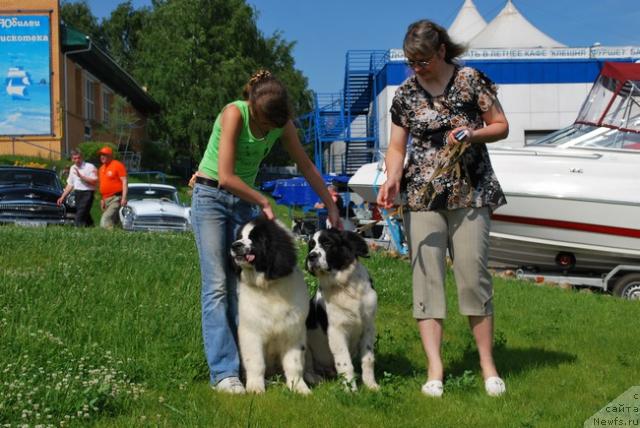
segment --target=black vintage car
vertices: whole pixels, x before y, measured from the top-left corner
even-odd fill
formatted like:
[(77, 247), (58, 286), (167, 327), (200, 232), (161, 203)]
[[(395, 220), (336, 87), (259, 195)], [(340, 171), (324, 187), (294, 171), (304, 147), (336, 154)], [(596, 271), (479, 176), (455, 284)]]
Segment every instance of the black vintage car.
[(75, 208), (71, 198), (63, 205), (57, 206), (57, 200), (63, 192), (62, 184), (54, 171), (46, 169), (6, 166), (0, 166), (0, 223), (9, 223), (28, 226), (42, 226), (52, 224), (69, 224), (74, 222)]

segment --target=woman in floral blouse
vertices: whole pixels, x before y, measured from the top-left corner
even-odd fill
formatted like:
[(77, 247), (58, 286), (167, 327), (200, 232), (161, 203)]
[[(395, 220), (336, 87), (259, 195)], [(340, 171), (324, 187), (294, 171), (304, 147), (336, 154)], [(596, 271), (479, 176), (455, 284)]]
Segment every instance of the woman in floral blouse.
[(386, 208), (391, 207), (401, 190), (406, 193), (405, 229), (409, 238), (413, 277), (413, 313), (417, 321), (428, 363), (428, 378), (421, 391), (430, 397), (442, 396), (444, 371), (440, 353), (446, 306), (444, 287), (447, 248), (453, 258), (460, 314), (467, 315), (477, 344), (486, 393), (493, 396), (504, 394), (506, 388), (496, 369), (492, 355), (493, 333), (492, 282), (487, 266), (489, 244), (490, 212), (507, 202), (491, 166), (486, 144), (505, 138), (508, 134), (508, 123), (497, 98), (497, 89), (490, 79), (480, 71), (460, 65), (454, 61), (465, 49), (452, 41), (444, 28), (426, 19), (410, 24), (405, 36), (403, 48), (409, 65), (415, 72), (397, 90), (391, 108), (392, 124), (390, 141), (386, 157), (387, 180), (380, 190), (377, 203)]

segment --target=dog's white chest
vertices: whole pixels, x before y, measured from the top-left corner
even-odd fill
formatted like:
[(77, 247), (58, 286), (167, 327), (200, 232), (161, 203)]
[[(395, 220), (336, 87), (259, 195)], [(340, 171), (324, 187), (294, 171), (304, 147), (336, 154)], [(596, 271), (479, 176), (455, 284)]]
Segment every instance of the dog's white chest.
[(293, 325), (299, 325), (304, 322), (308, 312), (308, 307), (306, 287), (302, 274), (297, 268), (291, 275), (272, 281), (265, 287), (260, 284), (249, 284), (244, 281), (244, 276), (239, 287), (239, 313), (240, 323), (250, 328), (258, 329), (267, 335), (274, 334), (281, 334)]

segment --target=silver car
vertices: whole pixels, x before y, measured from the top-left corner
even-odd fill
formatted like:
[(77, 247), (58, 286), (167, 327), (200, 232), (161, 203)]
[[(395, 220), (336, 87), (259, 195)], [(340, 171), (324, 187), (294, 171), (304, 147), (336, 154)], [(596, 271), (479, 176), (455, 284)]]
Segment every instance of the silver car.
[(128, 187), (128, 204), (120, 209), (120, 219), (124, 230), (136, 231), (186, 231), (191, 230), (190, 213), (190, 207), (184, 206), (180, 201), (177, 190), (174, 186), (162, 184), (142, 183), (131, 183)]

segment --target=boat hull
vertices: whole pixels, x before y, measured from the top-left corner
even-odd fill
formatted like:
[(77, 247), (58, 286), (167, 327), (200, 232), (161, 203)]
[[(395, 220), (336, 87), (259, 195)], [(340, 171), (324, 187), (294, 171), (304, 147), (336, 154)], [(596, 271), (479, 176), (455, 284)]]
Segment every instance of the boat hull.
[[(557, 271), (575, 273), (604, 273), (621, 264), (640, 264), (640, 197), (637, 190), (640, 186), (640, 175), (636, 173), (640, 160), (640, 153), (602, 152), (598, 153), (582, 150), (525, 148), (517, 150), (490, 150), (492, 163), (507, 199), (507, 204), (498, 208), (492, 215), (491, 248), (490, 259), (493, 263), (516, 267), (525, 267), (542, 271)], [(559, 265), (556, 260), (560, 252), (575, 256), (575, 266)]]
[[(640, 264), (640, 191), (640, 174), (636, 173), (640, 158), (640, 153), (627, 155), (618, 153), (602, 154), (580, 151), (559, 153), (523, 149), (491, 151), (492, 163), (507, 199), (507, 204), (498, 208), (492, 215), (490, 262), (495, 266), (525, 267), (533, 270), (572, 273), (604, 273), (621, 264)], [(377, 163), (371, 163), (360, 168), (349, 182), (349, 187), (369, 202), (375, 202), (378, 190), (387, 178)], [(560, 253), (567, 253), (575, 257), (575, 266), (560, 265), (555, 261)]]
[[(501, 266), (520, 267), (548, 272), (555, 271), (578, 273), (593, 272), (602, 274), (621, 264), (640, 264), (640, 228), (637, 220), (640, 206), (636, 205), (609, 203), (601, 201), (576, 200), (512, 194), (507, 193), (508, 204), (493, 212), (490, 239), (490, 259), (493, 264)], [(575, 266), (560, 265), (557, 260), (559, 254), (571, 254), (575, 259)], [(607, 213), (607, 218), (602, 218), (601, 213)]]
[(351, 191), (356, 193), (362, 197), (366, 202), (375, 203), (380, 186), (386, 181), (386, 173), (382, 170), (383, 166), (382, 163), (376, 162), (366, 164), (359, 168), (353, 176), (349, 180), (348, 184)]

